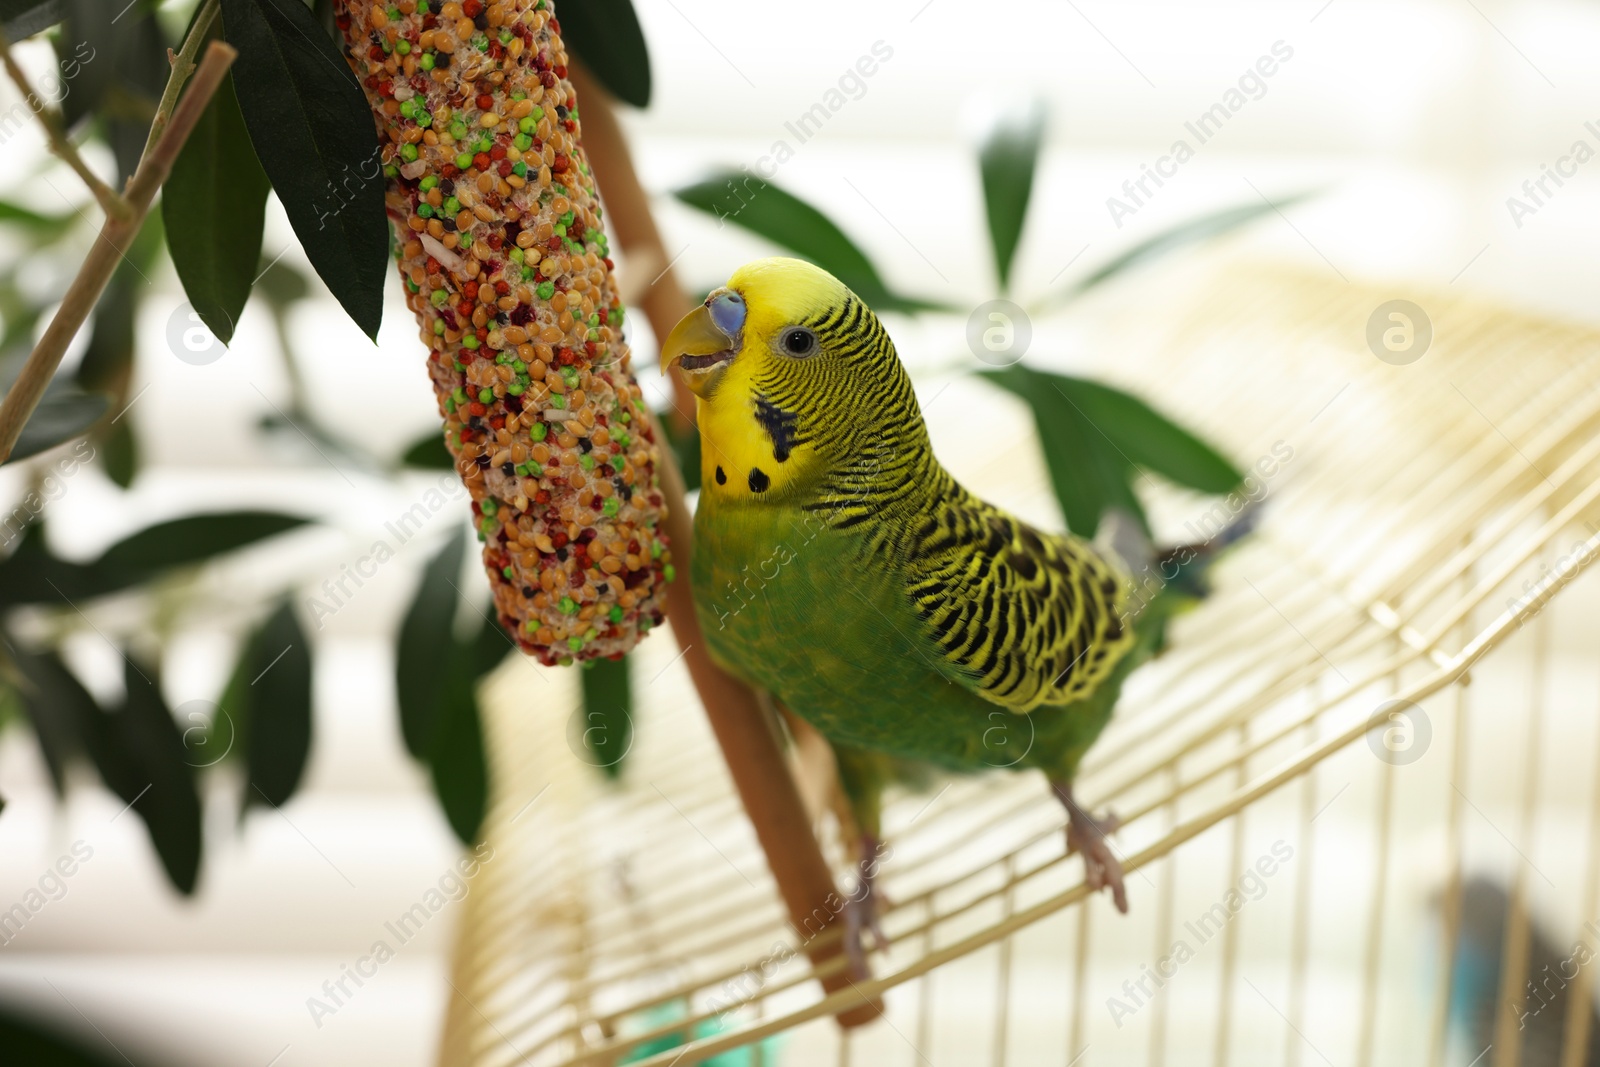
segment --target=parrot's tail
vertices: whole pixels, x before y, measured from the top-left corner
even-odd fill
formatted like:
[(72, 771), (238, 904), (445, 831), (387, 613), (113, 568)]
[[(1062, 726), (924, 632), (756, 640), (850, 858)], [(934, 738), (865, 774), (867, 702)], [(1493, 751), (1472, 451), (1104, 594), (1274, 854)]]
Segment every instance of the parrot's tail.
[(1133, 579), (1126, 607), (1126, 618), (1147, 635), (1150, 654), (1157, 654), (1165, 644), (1165, 622), (1173, 616), (1193, 607), (1210, 593), (1209, 574), (1219, 555), (1251, 533), (1258, 523), (1262, 509), (1259, 502), (1249, 502), (1222, 528), (1205, 540), (1160, 548), (1152, 546), (1137, 521), (1114, 511), (1106, 516), (1096, 541), (1115, 552), (1127, 565)]
[(1176, 592), (1186, 593), (1193, 599), (1201, 599), (1210, 592), (1206, 579), (1217, 558), (1226, 550), (1253, 532), (1258, 524), (1262, 510), (1259, 500), (1247, 503), (1227, 524), (1206, 540), (1162, 548), (1155, 557), (1156, 570)]

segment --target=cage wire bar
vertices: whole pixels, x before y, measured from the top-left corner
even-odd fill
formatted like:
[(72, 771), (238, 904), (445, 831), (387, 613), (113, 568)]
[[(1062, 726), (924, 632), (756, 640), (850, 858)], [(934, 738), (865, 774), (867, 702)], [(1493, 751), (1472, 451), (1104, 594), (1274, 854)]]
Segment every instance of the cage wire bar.
[[(1247, 460), (1287, 443), (1259, 533), (1222, 564), (1212, 599), (1177, 622), (1169, 651), (1137, 674), (1080, 777), (1080, 795), (1116, 810), (1134, 910), (1126, 919), (1086, 893), (1079, 859), (1064, 855), (1061, 810), (1035, 774), (957, 778), (885, 805), (888, 950), (873, 953), (874, 978), (823, 997), (688, 689), (663, 680), (671, 650), (646, 644), (636, 671), (649, 695), (622, 783), (612, 786), (574, 756), (569, 720), (516, 663), (501, 667), (488, 694), (493, 794), (483, 837), (495, 852), (472, 883), (453, 955), (440, 1063), (481, 1065), (886, 1062), (1038, 1062), (1039, 1048), (1063, 1063), (1231, 1064), (1255, 1048), (1295, 1065), (1329, 1058), (1364, 1064), (1446, 1062), (1464, 866), (1503, 836), (1511, 883), (1492, 1063), (1519, 1064), (1517, 999), (1526, 978), (1532, 897), (1570, 917), (1600, 911), (1600, 787), (1585, 804), (1574, 889), (1558, 902), (1533, 862), (1551, 721), (1551, 627), (1543, 608), (1578, 577), (1599, 545), (1600, 333), (1449, 296), (1417, 297), (1433, 320), (1433, 346), (1411, 366), (1382, 363), (1364, 344), (1367, 317), (1393, 293), (1248, 259), (1221, 246), (1177, 259), (1087, 300), (1071, 313), (1084, 332), (1085, 371), (1132, 387)], [(1216, 881), (1237, 889), (1270, 832), (1291, 850), (1280, 879), (1221, 922), (1219, 945), (1163, 982), (1168, 949), (1216, 914)], [(1439, 733), (1430, 758), (1407, 766), (1366, 753), (1363, 737), (1391, 727), (1394, 702), (1423, 710)], [(1432, 986), (1415, 991), (1394, 975), (1424, 894), (1437, 900), (1437, 928), (1421, 953)], [(1583, 969), (1566, 1006), (1564, 1067), (1582, 1064), (1594, 979)], [(1154, 487), (1156, 529), (1178, 531), (1216, 504)], [(886, 1020), (840, 1034), (828, 1019), (866, 996), (886, 994)], [(1499, 791), (1501, 777), (1517, 782), (1510, 816), (1497, 821), (1470, 799), (1472, 789)], [(1583, 594), (1571, 609), (1593, 664), (1600, 597)], [(836, 826), (822, 825), (825, 849), (842, 875), (849, 867)], [(1156, 992), (1134, 998), (1118, 980), (1150, 974)], [(1520, 687), (1483, 721), (1474, 704)], [(1578, 777), (1600, 783), (1597, 753)], [(1514, 722), (1520, 751), (1495, 734)], [(1522, 657), (1489, 654), (1514, 641)]]

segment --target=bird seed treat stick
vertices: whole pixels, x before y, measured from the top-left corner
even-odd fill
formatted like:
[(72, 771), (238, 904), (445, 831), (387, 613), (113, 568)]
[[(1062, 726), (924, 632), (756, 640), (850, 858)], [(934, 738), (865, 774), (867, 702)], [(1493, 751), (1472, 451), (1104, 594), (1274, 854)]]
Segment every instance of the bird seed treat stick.
[(674, 569), (661, 526), (665, 507), (656, 469), (661, 457), (622, 336), (623, 317), (594, 182), (581, 145), (580, 114), (556, 17), (548, 0), (406, 0), (389, 4), (339, 0), (335, 12), (350, 61), (378, 119), (390, 217), (408, 304), (417, 316), (450, 452), (468, 489), (499, 619), (524, 650), (548, 665), (623, 654), (663, 618), (662, 601)]

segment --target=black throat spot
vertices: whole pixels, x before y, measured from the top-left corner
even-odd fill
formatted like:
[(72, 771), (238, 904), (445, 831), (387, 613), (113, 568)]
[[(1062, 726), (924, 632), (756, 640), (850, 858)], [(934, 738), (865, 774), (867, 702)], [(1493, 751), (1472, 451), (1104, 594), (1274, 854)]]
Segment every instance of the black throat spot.
[(763, 493), (770, 487), (770, 477), (758, 468), (751, 468), (747, 480), (750, 490), (754, 493)]
[(763, 397), (755, 400), (757, 421), (772, 442), (774, 459), (780, 464), (789, 458), (796, 443), (798, 419), (794, 413), (783, 410)]

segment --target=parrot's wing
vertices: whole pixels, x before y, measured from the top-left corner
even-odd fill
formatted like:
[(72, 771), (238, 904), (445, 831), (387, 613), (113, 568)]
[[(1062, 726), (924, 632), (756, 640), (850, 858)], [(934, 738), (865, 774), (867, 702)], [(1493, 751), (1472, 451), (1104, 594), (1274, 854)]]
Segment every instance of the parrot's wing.
[(941, 649), (940, 672), (994, 703), (1018, 712), (1075, 701), (1092, 693), (1133, 643), (1133, 630), (1124, 618), (1126, 579), (1088, 543), (1076, 538), (1047, 535), (960, 490), (921, 525), (913, 545), (906, 589), (931, 638)]

